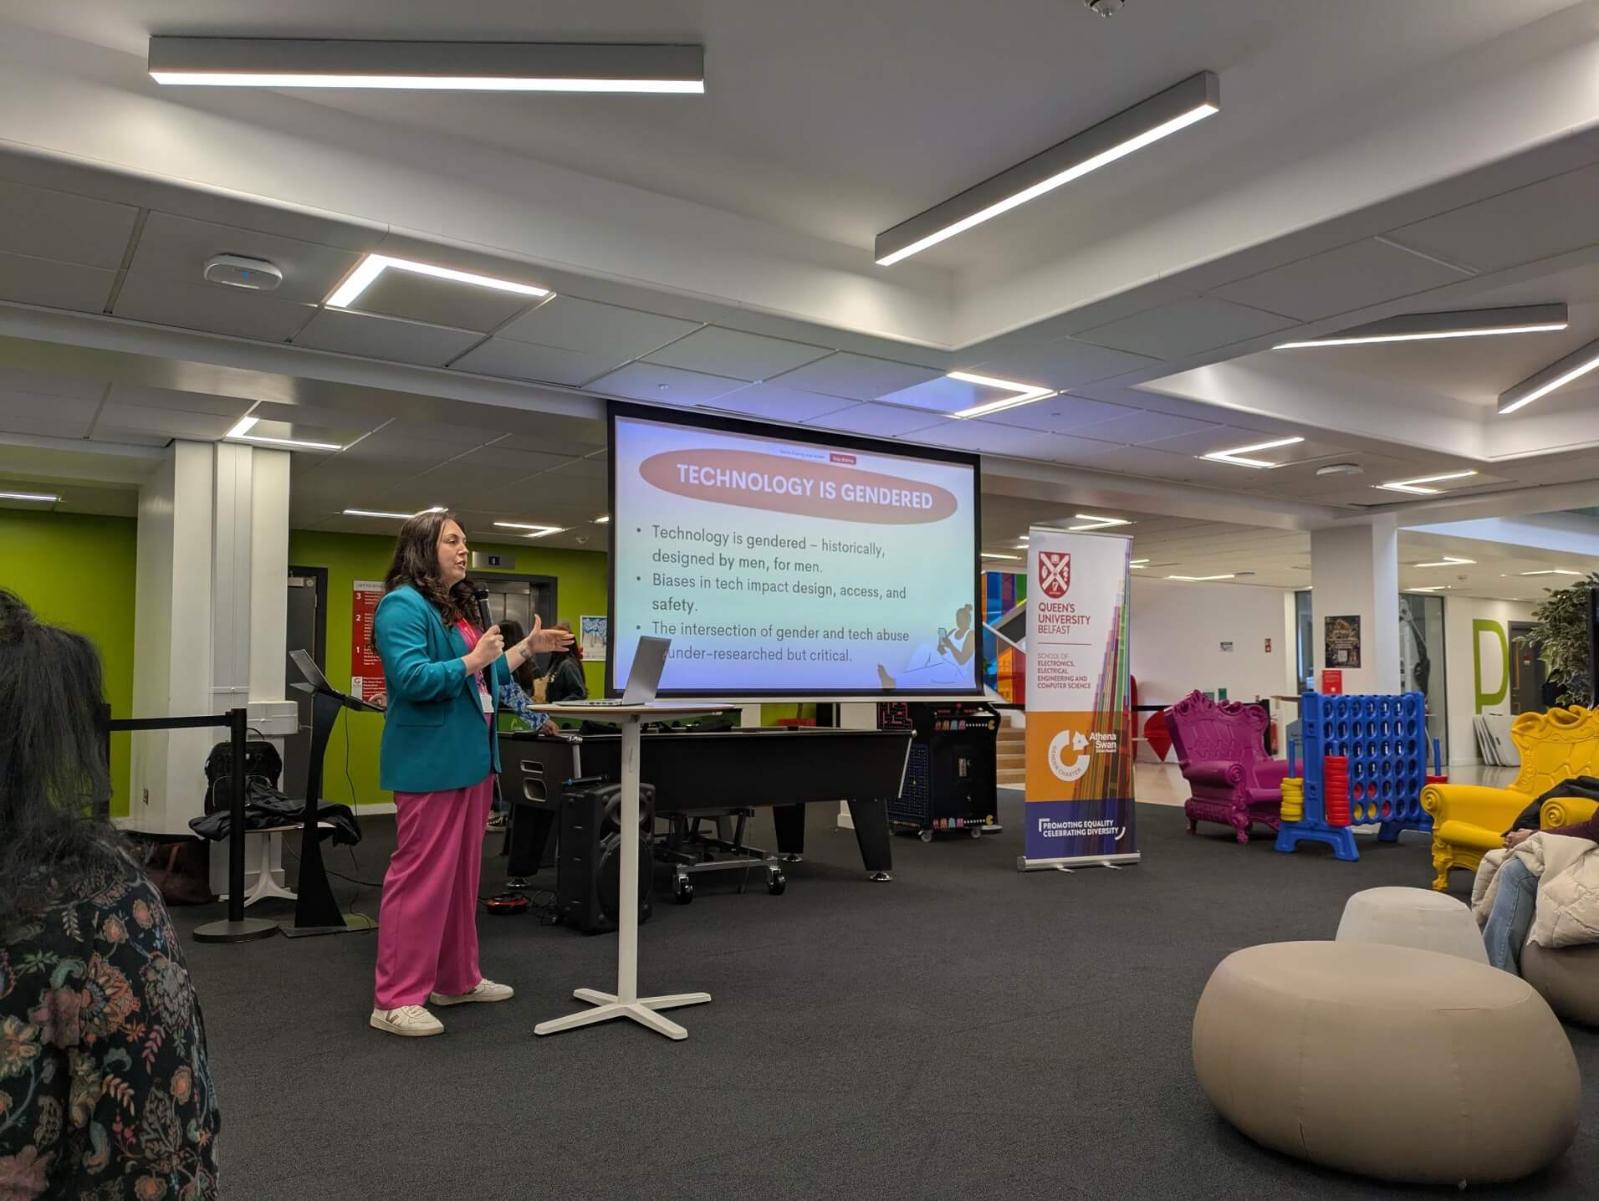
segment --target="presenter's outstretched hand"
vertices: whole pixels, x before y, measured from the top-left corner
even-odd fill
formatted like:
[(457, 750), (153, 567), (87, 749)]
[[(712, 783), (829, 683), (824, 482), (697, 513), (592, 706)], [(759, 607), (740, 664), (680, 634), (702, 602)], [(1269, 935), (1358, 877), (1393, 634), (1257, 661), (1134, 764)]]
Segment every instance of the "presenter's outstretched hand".
[(495, 625), (482, 634), (476, 645), (463, 659), (470, 673), (475, 673), (481, 671), (499, 659), (504, 653), (504, 639), (499, 626)]
[(522, 644), (526, 654), (545, 653), (564, 650), (570, 647), (574, 639), (570, 631), (553, 628), (547, 630), (543, 628), (541, 618), (534, 614), (532, 630)]

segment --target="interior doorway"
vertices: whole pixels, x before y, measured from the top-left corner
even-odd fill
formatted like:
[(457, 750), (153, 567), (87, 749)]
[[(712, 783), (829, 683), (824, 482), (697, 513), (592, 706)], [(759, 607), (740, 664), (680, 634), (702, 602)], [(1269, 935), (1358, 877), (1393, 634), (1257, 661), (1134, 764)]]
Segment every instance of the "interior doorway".
[[(326, 624), (328, 573), (327, 568), (290, 566), (288, 573), (286, 651), (308, 650), (320, 669), (326, 672)], [(281, 789), (288, 797), (304, 797), (310, 750), (311, 697), (292, 686), (304, 681), (298, 670), (286, 656), (284, 697), (296, 700), (299, 711), (297, 732), (284, 740), (284, 773)]]
[[(474, 575), (473, 580), (489, 590), (490, 615), (497, 624), (513, 620), (525, 631), (531, 630), (533, 615), (537, 615), (546, 627), (559, 620), (557, 578), (552, 576), (494, 573)], [(541, 655), (535, 658), (535, 672), (546, 670), (548, 656)]]
[(1509, 696), (1511, 715), (1518, 715), (1527, 712), (1544, 712), (1549, 707), (1545, 698), (1547, 679), (1547, 666), (1525, 640), (1534, 630), (1534, 624), (1526, 622), (1510, 622), (1508, 629), (1511, 648)]

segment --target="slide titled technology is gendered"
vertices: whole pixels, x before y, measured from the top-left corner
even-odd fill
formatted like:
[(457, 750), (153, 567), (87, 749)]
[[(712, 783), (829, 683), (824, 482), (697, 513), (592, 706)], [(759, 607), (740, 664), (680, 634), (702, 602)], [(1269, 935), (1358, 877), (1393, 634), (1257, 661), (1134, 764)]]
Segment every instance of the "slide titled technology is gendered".
[(613, 535), (615, 672), (622, 680), (640, 634), (669, 635), (673, 647), (662, 687), (674, 692), (813, 694), (872, 691), (959, 692), (974, 689), (980, 662), (974, 611), (976, 467), (970, 459), (891, 455), (697, 425), (619, 415), (615, 418)]

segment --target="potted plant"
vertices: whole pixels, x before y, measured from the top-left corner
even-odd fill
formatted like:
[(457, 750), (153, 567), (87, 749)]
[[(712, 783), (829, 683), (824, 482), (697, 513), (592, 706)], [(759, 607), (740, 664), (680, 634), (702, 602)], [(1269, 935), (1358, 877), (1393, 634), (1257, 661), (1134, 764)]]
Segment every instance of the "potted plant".
[(1590, 706), (1593, 701), (1590, 650), (1591, 595), (1599, 585), (1599, 571), (1584, 579), (1565, 588), (1547, 591), (1547, 598), (1533, 610), (1534, 629), (1517, 641), (1532, 648), (1547, 667), (1550, 684), (1557, 690), (1553, 704)]

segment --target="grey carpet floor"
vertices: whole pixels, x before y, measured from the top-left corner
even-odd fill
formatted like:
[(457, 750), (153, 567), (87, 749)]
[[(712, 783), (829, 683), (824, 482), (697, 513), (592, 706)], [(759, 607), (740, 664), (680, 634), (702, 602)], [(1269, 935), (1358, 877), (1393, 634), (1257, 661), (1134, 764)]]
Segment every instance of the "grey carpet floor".
[[(641, 988), (649, 993), (709, 990), (715, 1002), (679, 1012), (691, 1036), (681, 1044), (616, 1024), (535, 1040), (534, 1023), (575, 1009), (573, 987), (613, 987), (615, 937), (584, 937), (525, 916), (479, 918), (484, 972), (518, 988), (514, 1002), (443, 1010), (444, 1037), (407, 1041), (367, 1029), (375, 938), (372, 934), (222, 946), (189, 943), (225, 1119), (221, 1147), (226, 1196), (234, 1201), (380, 1199), (843, 1198), (1321, 1198), (1444, 1195), (1454, 1190), (1388, 1189), (1260, 1150), (1218, 1119), (1196, 1086), (1190, 1059), (1190, 1016), (1212, 967), (1233, 949), (1267, 941), (1332, 938), (1345, 898), (1366, 886), (1429, 882), (1427, 845), (1413, 834), (1394, 847), (1363, 838), (1360, 863), (1337, 863), (1320, 847), (1277, 856), (1263, 835), (1244, 848), (1215, 825), (1189, 837), (1179, 809), (1139, 806), (1142, 864), (1123, 870), (1017, 873), (1019, 795), (1003, 793), (1005, 832), (979, 840), (895, 841), (896, 880), (872, 885), (861, 872), (852, 834), (832, 829), (832, 807), (811, 807), (806, 862), (791, 869), (784, 897), (704, 881), (691, 906), (660, 903), (642, 932)], [(1585, 1079), (1582, 1134), (1555, 1168), (1512, 1187), (1472, 1189), (1477, 1197), (1599, 1196), (1599, 1033), (1569, 1029)], [(361, 879), (381, 879), (393, 823), (371, 818), (355, 861), (339, 850), (331, 866)], [(485, 893), (504, 881), (497, 837), (486, 841)], [(179, 911), (185, 928), (219, 914), (216, 908)], [(362, 889), (354, 907), (376, 913), (376, 892)], [(287, 920), (289, 907), (277, 901), (258, 908)], [(356, 886), (335, 879), (346, 904)]]

